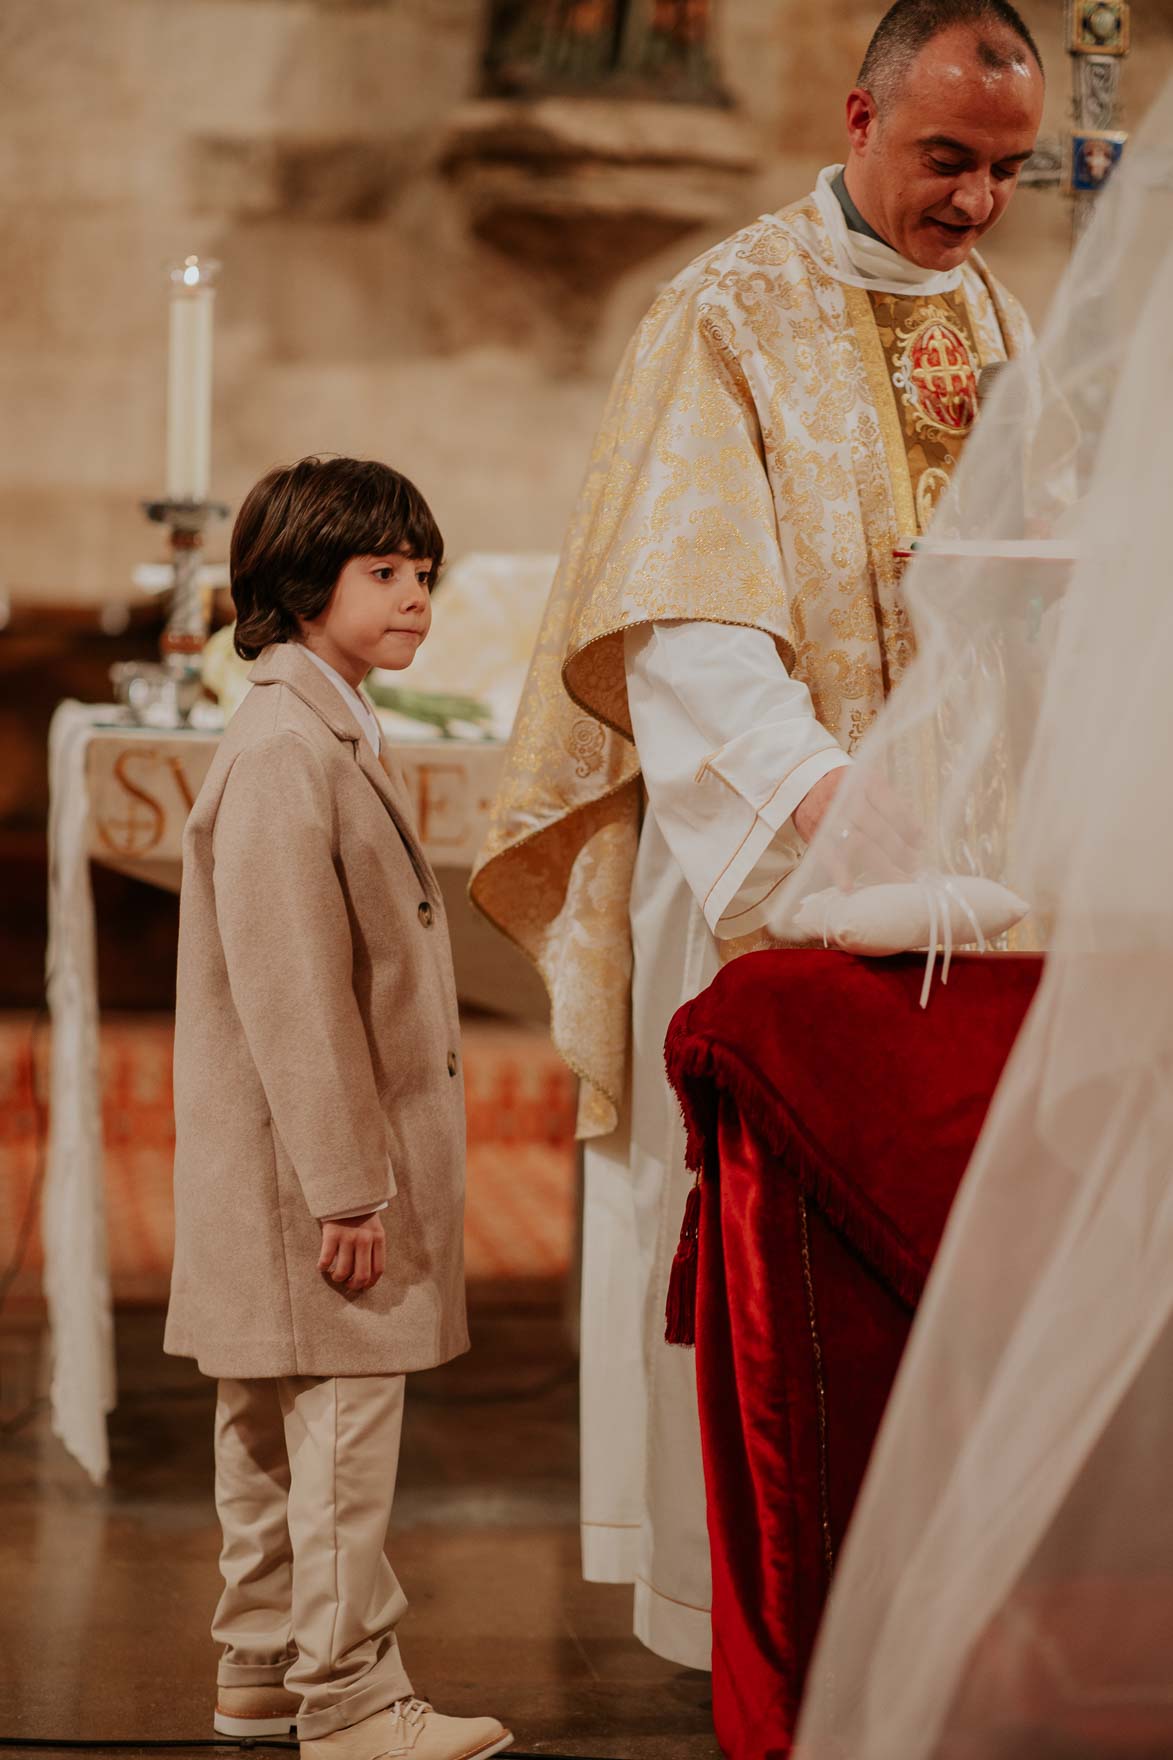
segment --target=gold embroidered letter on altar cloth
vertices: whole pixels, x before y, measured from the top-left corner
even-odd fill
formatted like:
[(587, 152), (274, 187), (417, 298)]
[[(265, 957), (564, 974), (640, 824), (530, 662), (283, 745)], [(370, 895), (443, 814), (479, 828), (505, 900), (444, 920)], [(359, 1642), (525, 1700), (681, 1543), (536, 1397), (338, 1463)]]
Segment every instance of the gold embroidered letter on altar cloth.
[(894, 551), (926, 525), (973, 422), (979, 369), (1018, 351), (1026, 326), (1016, 306), (974, 257), (955, 292), (912, 297), (871, 293), (836, 280), (826, 226), (810, 198), (744, 229), (689, 265), (660, 295), (630, 344), (616, 377), (569, 532), (522, 700), (488, 837), (471, 884), (476, 905), (535, 960), (551, 995), (553, 1041), (581, 1079), (579, 1135), (603, 1135), (615, 1127), (627, 1080), (631, 965), (629, 899), (643, 796), (627, 708), (623, 642), (625, 631), (655, 620), (678, 619), (755, 627), (773, 636), (787, 670), (809, 687), (817, 719), (850, 751), (857, 745), (914, 651)]

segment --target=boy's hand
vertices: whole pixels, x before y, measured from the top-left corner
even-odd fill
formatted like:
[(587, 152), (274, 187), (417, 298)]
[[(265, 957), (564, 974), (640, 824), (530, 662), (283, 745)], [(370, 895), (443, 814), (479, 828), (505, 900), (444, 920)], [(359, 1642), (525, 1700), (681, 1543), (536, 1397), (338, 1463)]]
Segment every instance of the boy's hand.
[(356, 1292), (374, 1288), (385, 1270), (385, 1236), (380, 1212), (367, 1215), (321, 1223), (322, 1243), (318, 1266), (335, 1284)]

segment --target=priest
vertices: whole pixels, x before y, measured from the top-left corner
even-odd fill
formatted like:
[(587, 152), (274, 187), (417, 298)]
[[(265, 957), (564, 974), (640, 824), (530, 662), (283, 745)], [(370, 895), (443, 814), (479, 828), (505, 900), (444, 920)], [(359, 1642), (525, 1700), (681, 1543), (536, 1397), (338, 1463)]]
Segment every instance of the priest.
[[(621, 364), (565, 548), (519, 714), (490, 835), (473, 880), (474, 901), (536, 961), (551, 992), (553, 1039), (581, 1082), (579, 1133), (587, 1139), (582, 1328), (582, 1534), (586, 1578), (635, 1583), (635, 1631), (655, 1651), (683, 1665), (710, 1665), (709, 1572), (693, 1359), (664, 1342), (665, 1293), (687, 1189), (682, 1127), (665, 1079), (661, 1047), (672, 1012), (706, 985), (722, 961), (761, 944), (769, 901), (826, 812), (855, 748), (913, 655), (898, 554), (927, 527), (975, 419), (978, 374), (1025, 346), (1026, 321), (974, 248), (1005, 210), (1036, 140), (1045, 92), (1039, 52), (1009, 0), (898, 0), (879, 24), (847, 104), (848, 163), (824, 169), (809, 196), (752, 224), (692, 263), (656, 299)], [(879, 803), (859, 832), (883, 846), (902, 836)]]

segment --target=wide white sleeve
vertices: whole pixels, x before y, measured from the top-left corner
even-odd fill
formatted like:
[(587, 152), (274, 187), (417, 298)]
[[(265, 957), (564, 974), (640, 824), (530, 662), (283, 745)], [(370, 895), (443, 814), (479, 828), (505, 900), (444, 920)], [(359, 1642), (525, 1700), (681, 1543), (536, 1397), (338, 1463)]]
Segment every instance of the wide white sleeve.
[(797, 863), (805, 846), (790, 822), (793, 812), (817, 781), (851, 760), (816, 717), (807, 686), (789, 677), (772, 637), (756, 629), (703, 622), (660, 621), (625, 634), (625, 665), (632, 727), (652, 813), (714, 933), (721, 938), (740, 936), (761, 927), (768, 898)]

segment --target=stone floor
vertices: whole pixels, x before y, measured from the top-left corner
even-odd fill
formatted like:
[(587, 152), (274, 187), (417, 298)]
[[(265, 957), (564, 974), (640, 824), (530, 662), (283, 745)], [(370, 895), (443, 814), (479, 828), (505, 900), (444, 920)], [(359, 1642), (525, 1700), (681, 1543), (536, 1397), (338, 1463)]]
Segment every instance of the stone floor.
[[(412, 1379), (391, 1551), (412, 1605), (401, 1636), (415, 1686), (449, 1711), (498, 1713), (516, 1730), (518, 1754), (592, 1756), (600, 1760), (716, 1760), (708, 1678), (652, 1657), (630, 1634), (630, 1590), (581, 1583), (578, 1564), (575, 1370), (553, 1288), (491, 1286), (473, 1300), (474, 1351), (455, 1365)], [(121, 1399), (111, 1424), (113, 1468), (105, 1490), (92, 1488), (54, 1441), (42, 1406), (14, 1427), (10, 1421), (45, 1390), (44, 1334), (36, 1315), (0, 1318), (0, 1738), (196, 1742), (209, 1737), (214, 1655), (207, 1629), (217, 1590), (217, 1532), (211, 1494), (211, 1390), (191, 1366), (162, 1357), (162, 1316), (154, 1310), (122, 1310), (117, 1317)]]

